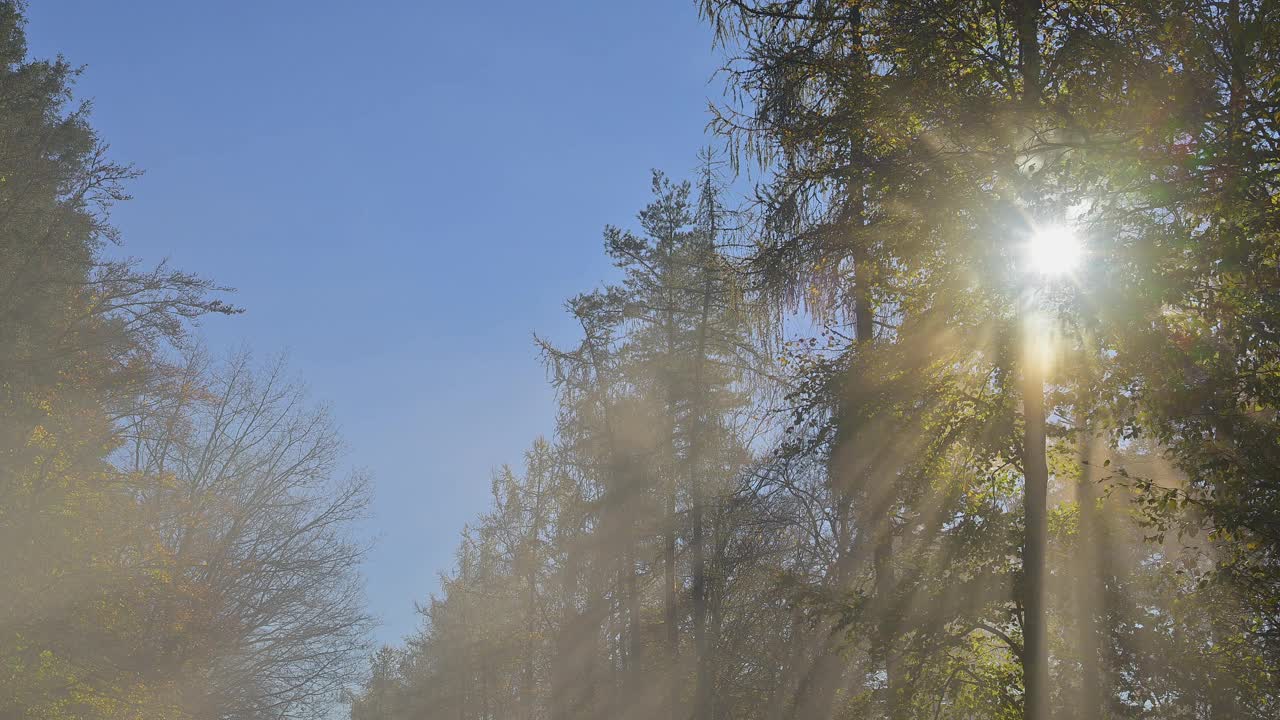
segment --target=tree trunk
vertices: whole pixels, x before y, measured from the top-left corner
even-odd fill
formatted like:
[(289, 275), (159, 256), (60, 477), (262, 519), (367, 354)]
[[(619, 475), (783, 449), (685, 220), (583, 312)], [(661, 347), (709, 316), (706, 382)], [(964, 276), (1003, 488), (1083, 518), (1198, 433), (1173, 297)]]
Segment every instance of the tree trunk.
[(696, 257), (703, 277), (701, 305), (694, 362), (694, 379), (691, 402), (691, 428), (688, 452), (688, 485), (692, 498), (690, 524), (691, 534), (693, 629), (697, 664), (694, 709), (694, 717), (703, 720), (709, 719), (712, 701), (714, 672), (707, 634), (708, 589), (705, 544), (706, 482), (701, 475), (705, 437), (709, 424), (704, 373), (709, 326), (715, 286), (715, 245), (718, 229), (710, 165), (705, 170), (703, 194), (707, 202), (706, 236)]
[[(677, 472), (675, 462), (678, 434), (678, 397), (671, 372), (666, 379), (667, 442), (670, 455), (665, 458), (671, 462), (665, 484), (666, 493), (663, 547), (664, 576), (663, 580), (667, 659), (667, 715), (674, 720), (682, 715), (679, 704), (683, 673), (679, 661), (678, 582), (676, 560), (677, 535), (679, 526), (677, 511)], [(678, 302), (671, 291), (670, 278), (674, 265), (673, 255), (677, 238), (671, 237), (658, 246), (664, 249), (658, 277), (663, 289), (662, 323), (667, 363), (671, 363), (676, 356), (676, 324), (675, 313)]]
[(539, 565), (536, 550), (543, 523), (543, 481), (540, 476), (535, 492), (533, 515), (529, 535), (525, 543), (526, 564), (526, 633), (525, 652), (521, 696), (521, 716), (527, 720), (532, 720), (535, 714), (535, 662), (536, 646), (534, 641), (537, 629), (537, 569)]
[(704, 506), (701, 489), (695, 486), (691, 489), (694, 495), (690, 517), (692, 566), (692, 601), (693, 631), (697, 660), (695, 699), (693, 717), (705, 720), (709, 704), (711, 671), (706, 628), (707, 620), (707, 595), (704, 526)]
[(628, 613), (628, 664), (631, 682), (637, 683), (642, 670), (643, 642), (643, 628), (637, 557), (637, 531), (633, 521), (630, 526), (628, 546), (624, 555), (626, 589)]
[[(1045, 587), (1047, 532), (1047, 474), (1045, 436), (1044, 380), (1038, 345), (1041, 339), (1033, 329), (1029, 308), (1024, 308), (1023, 348), (1024, 488), (1025, 538), (1023, 550), (1024, 606), (1023, 631), (1024, 717), (1028, 720), (1048, 720), (1049, 694), (1046, 600)], [(1041, 98), (1041, 62), (1038, 32), (1042, 0), (1016, 0), (1017, 31), (1023, 84), (1022, 99), (1028, 131), (1040, 108)]]
[[(1025, 332), (1023, 342), (1027, 346), (1022, 371), (1023, 378), (1024, 454), (1023, 458), (1025, 533), (1023, 552), (1023, 629), (1024, 717), (1028, 720), (1048, 720), (1048, 679), (1045, 574), (1047, 535), (1047, 479), (1044, 394), (1041, 359), (1037, 347), (1032, 347), (1036, 339), (1032, 332)], [(1031, 320), (1027, 317), (1025, 324), (1030, 327)]]
[(724, 509), (718, 508), (715, 513), (712, 529), (713, 546), (711, 567), (712, 571), (710, 576), (713, 580), (709, 585), (709, 634), (705, 660), (702, 666), (706, 675), (704, 684), (707, 689), (706, 708), (705, 720), (715, 720), (719, 715), (720, 696), (716, 676), (719, 665), (718, 645), (723, 631), (723, 609), (726, 589), (724, 578), (726, 543)]
[(668, 714), (673, 718), (678, 716), (680, 670), (676, 564), (676, 498), (673, 473), (668, 493), (667, 516), (667, 532), (664, 541), (664, 580), (666, 640), (669, 666), (668, 689)]
[(563, 607), (556, 642), (555, 655), (552, 660), (553, 672), (551, 699), (551, 720), (568, 720), (574, 713), (577, 694), (573, 683), (582, 679), (577, 670), (584, 664), (579, 661), (581, 649), (586, 646), (586, 638), (576, 637), (580, 623), (575, 600), (577, 593), (578, 558), (575, 548), (570, 547), (567, 553), (561, 586)]
[(1080, 720), (1100, 720), (1102, 716), (1102, 678), (1100, 670), (1100, 604), (1103, 592), (1101, 569), (1097, 560), (1100, 551), (1099, 538), (1100, 525), (1097, 505), (1094, 439), (1086, 414), (1082, 421), (1081, 471), (1077, 491), (1077, 500), (1080, 509), (1078, 562), (1076, 579), (1076, 605), (1079, 615), (1077, 644), (1081, 662), (1081, 695), (1079, 699)]
[(767, 720), (783, 720), (791, 706), (791, 702), (794, 695), (797, 669), (801, 664), (805, 633), (803, 612), (797, 602), (791, 606), (789, 626), (789, 635), (787, 639), (786, 661), (776, 676), (776, 680), (768, 711), (765, 716)]

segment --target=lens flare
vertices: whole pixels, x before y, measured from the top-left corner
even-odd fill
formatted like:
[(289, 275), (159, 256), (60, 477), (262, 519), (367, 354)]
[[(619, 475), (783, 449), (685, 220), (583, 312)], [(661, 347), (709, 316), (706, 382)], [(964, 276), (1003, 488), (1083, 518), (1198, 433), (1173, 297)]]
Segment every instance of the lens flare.
[(1031, 270), (1045, 276), (1060, 276), (1070, 274), (1079, 266), (1084, 254), (1083, 245), (1078, 236), (1067, 227), (1060, 225), (1050, 225), (1036, 228), (1027, 245), (1027, 258)]

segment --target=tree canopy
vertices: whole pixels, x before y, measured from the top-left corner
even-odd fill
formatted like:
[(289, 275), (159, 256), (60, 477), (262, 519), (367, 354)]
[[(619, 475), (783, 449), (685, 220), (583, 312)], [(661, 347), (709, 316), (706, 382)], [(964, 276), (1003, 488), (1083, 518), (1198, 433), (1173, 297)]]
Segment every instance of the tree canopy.
[(227, 287), (188, 271), (124, 260), (110, 213), (139, 171), (116, 161), (74, 93), (75, 66), (28, 57), (22, 2), (0, 2), (0, 573), (0, 718), (251, 720), (330, 717), (340, 699), (354, 720), (653, 718), (1028, 720), (1262, 720), (1280, 715), (1280, 3), (1263, 0), (778, 0), (697, 0), (709, 39), (723, 56), (724, 97), (709, 110), (713, 141), (687, 180), (653, 171), (650, 198), (632, 222), (604, 228), (601, 249), (617, 272), (564, 304), (579, 333), (567, 343), (534, 336), (555, 395), (553, 432), (532, 442), (521, 465), (493, 471), (489, 509), (467, 526), (414, 635), (373, 652), (360, 572), (370, 478), (347, 471), (336, 421), (279, 359), (206, 350), (194, 328), (202, 316), (238, 313)]
[(362, 549), (346, 532), (365, 505), (363, 480), (335, 483), (337, 438), (325, 413), (312, 411), (278, 366), (259, 371), (246, 355), (211, 362), (190, 332), (193, 321), (208, 313), (237, 314), (215, 282), (164, 265), (148, 268), (108, 251), (122, 241), (107, 215), (138, 171), (115, 162), (89, 122), (89, 106), (74, 100), (73, 83), (78, 71), (64, 60), (33, 60), (27, 56), (21, 3), (2, 2), (0, 8), (0, 339), (0, 609), (0, 716), (8, 718), (318, 718), (357, 675), (369, 625), (355, 571)]
[[(524, 473), (503, 469), (495, 483), (495, 511), (468, 529), (457, 563), (405, 649), (381, 653), (352, 717), (599, 717), (1266, 718), (1277, 712), (1276, 421), (1275, 375), (1277, 63), (1276, 7), (1270, 2), (884, 2), (706, 0), (698, 5), (725, 57), (726, 101), (711, 114), (728, 162), (689, 186), (658, 178), (636, 233), (608, 228), (604, 242), (625, 280), (569, 301), (584, 334), (575, 348), (544, 347), (561, 400), (556, 438), (537, 442)], [(1050, 227), (1084, 244), (1083, 266), (1055, 281), (1028, 270), (1027, 243)], [(1029, 555), (1039, 522), (1045, 545)]]

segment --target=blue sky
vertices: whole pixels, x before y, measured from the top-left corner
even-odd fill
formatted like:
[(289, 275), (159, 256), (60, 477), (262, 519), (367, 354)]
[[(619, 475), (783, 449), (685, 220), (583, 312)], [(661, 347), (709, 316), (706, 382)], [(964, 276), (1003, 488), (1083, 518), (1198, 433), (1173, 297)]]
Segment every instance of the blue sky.
[(692, 0), (541, 2), (231, 2), (57, 0), (32, 3), (28, 30), (31, 53), (86, 65), (77, 94), (94, 102), (94, 122), (116, 158), (146, 170), (114, 217), (127, 253), (153, 262), (162, 258), (231, 286), (247, 314), (203, 323), (204, 341), (215, 351), (247, 344), (263, 355), (286, 350), (316, 399), (330, 404), (350, 445), (349, 462), (374, 474), (378, 492), (367, 532), (378, 541), (365, 569), (371, 607), (385, 621), (377, 638), (392, 642), (417, 627), (413, 605), (437, 588), (437, 573), (449, 567), (459, 530), (487, 505), (490, 470), (503, 462), (517, 463), (533, 437), (551, 430), (554, 403), (530, 337), (533, 330), (569, 342), (574, 330), (562, 310), (563, 299), (613, 277), (599, 241), (605, 223), (629, 224), (647, 199), (650, 167), (688, 175), (706, 136), (706, 100), (718, 96), (717, 57)]

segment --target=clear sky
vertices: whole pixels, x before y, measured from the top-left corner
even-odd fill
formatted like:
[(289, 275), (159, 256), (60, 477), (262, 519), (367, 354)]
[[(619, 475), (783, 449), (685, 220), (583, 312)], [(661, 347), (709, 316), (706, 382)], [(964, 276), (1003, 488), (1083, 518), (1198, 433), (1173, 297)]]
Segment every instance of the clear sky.
[(214, 351), (245, 343), (264, 355), (284, 350), (317, 399), (330, 404), (350, 445), (349, 462), (374, 473), (378, 490), (368, 533), (378, 541), (366, 567), (371, 607), (384, 621), (379, 640), (394, 641), (417, 626), (413, 605), (437, 588), (437, 573), (449, 567), (460, 528), (486, 507), (491, 468), (518, 461), (533, 437), (552, 429), (552, 396), (531, 340), (533, 330), (567, 342), (574, 333), (562, 310), (563, 299), (613, 277), (599, 241), (604, 223), (629, 224), (647, 199), (650, 167), (685, 176), (696, 166), (695, 152), (706, 143), (706, 99), (719, 95), (709, 29), (700, 23), (693, 0), (520, 1), (226, 2), (39, 0), (29, 7), (30, 51), (86, 65), (78, 95), (94, 100), (94, 123), (119, 161), (134, 162), (147, 172), (114, 216), (129, 254), (153, 261), (169, 256), (175, 264), (239, 289), (232, 301), (247, 308), (245, 316), (204, 322), (201, 335)]

